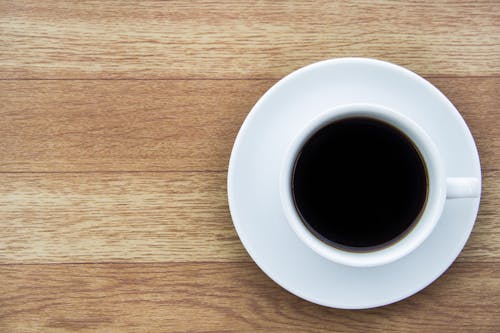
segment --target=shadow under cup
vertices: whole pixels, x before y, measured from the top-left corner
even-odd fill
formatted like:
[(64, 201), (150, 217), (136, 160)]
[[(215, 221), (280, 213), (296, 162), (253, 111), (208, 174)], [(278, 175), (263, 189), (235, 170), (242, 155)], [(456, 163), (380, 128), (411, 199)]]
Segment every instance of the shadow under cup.
[(291, 192), (295, 208), (302, 222), (313, 235), (324, 243), (338, 249), (351, 252), (370, 252), (391, 246), (408, 235), (418, 222), (426, 206), (429, 194), (429, 175), (425, 160), (413, 140), (399, 129), (385, 121), (367, 116), (354, 116), (335, 120), (325, 124), (310, 135), (298, 150), (291, 174)]

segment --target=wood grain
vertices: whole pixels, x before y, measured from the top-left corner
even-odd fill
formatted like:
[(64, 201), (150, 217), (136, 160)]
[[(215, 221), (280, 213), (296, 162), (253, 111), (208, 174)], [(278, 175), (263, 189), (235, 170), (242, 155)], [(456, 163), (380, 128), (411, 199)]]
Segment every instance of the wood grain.
[(148, 1), (134, 2), (112, 1), (80, 1), (69, 6), (65, 1), (5, 1), (0, 2), (0, 77), (7, 78), (278, 78), (306, 64), (328, 58), (346, 56), (360, 56), (373, 57), (398, 63), (422, 74), (441, 75), (500, 75), (500, 34), (499, 23), (500, 1), (418, 1), (408, 5), (406, 1), (315, 1), (313, 5), (308, 1), (231, 1), (220, 3), (211, 0), (197, 1), (195, 5), (184, 1)]
[[(23, 171), (194, 171), (225, 171), (236, 134), (246, 115), (258, 99), (276, 81), (272, 80), (186, 80), (164, 81), (32, 81), (21, 80), (17, 81), (0, 81), (0, 140), (0, 171), (18, 172)], [(452, 100), (466, 120), (478, 144), (483, 170), (496, 169), (500, 164), (500, 136), (496, 134), (500, 125), (499, 97), (500, 77), (484, 78), (440, 78), (430, 77), (431, 82), (435, 84)]]
[[(0, 264), (13, 263), (133, 262), (208, 261), (214, 262), (251, 261), (240, 243), (232, 224), (226, 200), (226, 173), (142, 173), (138, 173), (24, 174), (0, 174), (0, 215), (5, 222), (0, 231)], [(471, 238), (458, 260), (465, 262), (500, 262), (500, 230), (496, 227), (499, 216), (497, 205), (500, 200), (500, 170), (484, 174), (483, 196), (479, 216)]]
[(233, 228), (227, 205), (225, 173), (115, 173), (51, 174), (0, 174), (1, 189), (0, 196), (0, 213), (4, 221), (11, 221), (0, 229), (0, 263), (27, 262), (64, 262), (139, 261), (143, 262), (168, 261), (212, 261), (249, 260)]
[[(497, 332), (500, 325), (500, 230), (500, 131), (500, 1), (323, 1), (180, 1), (20, 1), (0, 0), (0, 332), (125, 332), (130, 331), (207, 332)], [(448, 96), (462, 114), (476, 139), (483, 169), (483, 193), (478, 219), (465, 249), (448, 271), (429, 287), (409, 299), (381, 308), (361, 311), (342, 311), (311, 304), (283, 290), (263, 274), (246, 254), (232, 226), (226, 199), (226, 169), (234, 137), (248, 112), (262, 94), (286, 73), (315, 61), (342, 56), (366, 56), (394, 62), (425, 76)]]
[(423, 292), (403, 301), (383, 308), (359, 311), (336, 310), (317, 306), (302, 300), (286, 292), (269, 279), (252, 263), (168, 263), (158, 264), (48, 265), (3, 265), (0, 277), (0, 329), (11, 332), (32, 332), (39, 331), (62, 332), (72, 331), (87, 332), (101, 331), (112, 332), (160, 331), (181, 332), (360, 332), (372, 331), (395, 332), (494, 332), (500, 326), (500, 269), (487, 264), (463, 263), (455, 265), (443, 276)]

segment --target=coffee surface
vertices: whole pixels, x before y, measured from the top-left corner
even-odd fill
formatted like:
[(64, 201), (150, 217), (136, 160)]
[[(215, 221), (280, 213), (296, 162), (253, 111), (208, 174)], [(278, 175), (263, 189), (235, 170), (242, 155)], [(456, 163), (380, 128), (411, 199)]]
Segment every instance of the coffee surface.
[(411, 140), (398, 129), (381, 121), (369, 118), (360, 117), (339, 120), (325, 126), (312, 135), (302, 148), (295, 162), (292, 180), (292, 191), (296, 207), (303, 222), (314, 235), (323, 241), (338, 248), (354, 251), (366, 251), (376, 249), (396, 242), (407, 233), (418, 219), (426, 201), (427, 193), (427, 171), (421, 156)]

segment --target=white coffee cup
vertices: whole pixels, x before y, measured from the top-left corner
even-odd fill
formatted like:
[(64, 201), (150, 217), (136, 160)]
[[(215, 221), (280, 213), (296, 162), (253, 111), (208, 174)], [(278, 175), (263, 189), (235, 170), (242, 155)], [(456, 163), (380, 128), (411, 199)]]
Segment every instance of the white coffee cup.
[[(407, 255), (418, 247), (432, 232), (440, 218), (447, 198), (480, 197), (480, 180), (475, 178), (467, 178), (447, 177), (442, 158), (436, 146), (431, 139), (419, 125), (409, 118), (395, 111), (379, 105), (367, 104), (351, 104), (336, 107), (324, 112), (307, 124), (298, 134), (289, 147), (284, 159), (280, 176), (280, 196), (285, 215), (291, 227), (301, 241), (321, 256), (339, 264), (360, 267), (369, 267), (387, 264)], [(409, 138), (419, 151), (426, 166), (428, 179), (428, 196), (418, 220), (412, 229), (404, 237), (390, 245), (376, 250), (364, 252), (357, 252), (341, 249), (330, 245), (317, 238), (304, 224), (296, 208), (293, 197), (291, 181), (296, 160), (304, 144), (312, 135), (325, 126), (338, 120), (352, 117), (365, 117), (380, 120), (397, 128)]]

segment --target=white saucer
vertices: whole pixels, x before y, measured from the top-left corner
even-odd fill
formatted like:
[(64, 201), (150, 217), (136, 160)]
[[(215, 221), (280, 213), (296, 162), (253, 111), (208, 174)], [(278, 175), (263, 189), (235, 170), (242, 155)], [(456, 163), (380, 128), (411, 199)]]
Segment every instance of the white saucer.
[(479, 158), (474, 141), (462, 117), (446, 97), (428, 82), (416, 74), (401, 67), (377, 60), (358, 58), (344, 58), (320, 62), (300, 69), (282, 79), (264, 94), (251, 111), (240, 130), (233, 148), (228, 171), (228, 194), (231, 213), (236, 230), (247, 251), (260, 268), (273, 280), (291, 293), (315, 303), (336, 308), (360, 309), (386, 305), (405, 298), (423, 289), (441, 275), (452, 263), (462, 249), (472, 230), (479, 206), (479, 198), (455, 199), (447, 200), (442, 217), (430, 237), (418, 248), (409, 255), (393, 263), (378, 267), (356, 268), (333, 263), (318, 255), (301, 242), (289, 226), (282, 211), (278, 188), (279, 170), (287, 147), (296, 134), (310, 119), (323, 111), (342, 104), (359, 103), (370, 103), (382, 105), (405, 114), (425, 129), (435, 143), (443, 158), (448, 177), (481, 177)]

